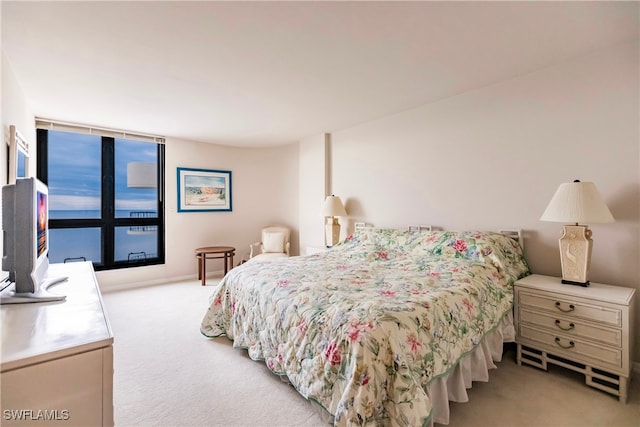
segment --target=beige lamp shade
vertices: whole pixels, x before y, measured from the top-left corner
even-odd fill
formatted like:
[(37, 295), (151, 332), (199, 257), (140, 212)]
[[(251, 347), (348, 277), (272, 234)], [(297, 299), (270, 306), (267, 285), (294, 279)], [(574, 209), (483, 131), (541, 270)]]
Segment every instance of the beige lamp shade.
[(544, 221), (570, 223), (609, 223), (615, 221), (612, 215), (593, 182), (587, 182), (573, 181), (575, 182), (561, 184), (558, 188), (540, 219)]
[(323, 210), (323, 216), (328, 217), (342, 217), (347, 216), (347, 214), (343, 204), (340, 198), (334, 195), (326, 197)]
[(157, 167), (156, 163), (150, 162), (131, 162), (127, 164), (127, 187), (131, 188), (150, 189), (157, 188)]
[(544, 221), (561, 222), (565, 223), (562, 236), (559, 240), (559, 245), (562, 273), (562, 283), (574, 285), (589, 286), (588, 278), (593, 244), (591, 237), (593, 232), (585, 225), (579, 225), (579, 223), (603, 223), (614, 222), (614, 218), (599, 193), (595, 185), (591, 182), (581, 182), (577, 180), (571, 183), (564, 183), (560, 185), (540, 219)]

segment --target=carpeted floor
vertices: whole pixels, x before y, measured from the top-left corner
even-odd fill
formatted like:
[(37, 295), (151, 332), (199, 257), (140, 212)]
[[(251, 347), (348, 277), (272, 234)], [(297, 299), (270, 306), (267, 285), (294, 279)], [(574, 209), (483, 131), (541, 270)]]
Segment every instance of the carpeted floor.
[[(326, 419), (290, 386), (268, 371), (263, 363), (250, 360), (245, 351), (233, 349), (228, 338), (208, 339), (200, 334), (199, 327), (217, 280), (212, 278), (204, 288), (197, 280), (108, 293), (103, 296), (114, 334), (114, 406), (116, 427), (171, 426), (327, 426)], [(549, 373), (530, 367), (520, 367), (515, 364), (513, 349), (509, 349), (497, 370), (491, 371), (490, 383), (475, 383), (469, 393), (471, 401), (465, 404), (451, 403), (451, 426), (617, 426), (640, 426), (640, 385), (637, 378), (632, 383), (629, 404), (622, 404), (614, 397), (584, 385), (584, 376), (561, 368), (551, 367)]]

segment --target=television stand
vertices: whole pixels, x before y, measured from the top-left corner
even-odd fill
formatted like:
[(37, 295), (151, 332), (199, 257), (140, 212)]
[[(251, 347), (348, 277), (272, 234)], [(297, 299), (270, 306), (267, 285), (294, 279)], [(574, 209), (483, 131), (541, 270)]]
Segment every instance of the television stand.
[(11, 304), (32, 303), (45, 302), (62, 301), (66, 299), (66, 295), (60, 295), (49, 292), (49, 288), (57, 284), (68, 280), (68, 276), (59, 276), (57, 277), (47, 277), (40, 283), (39, 288), (36, 292), (17, 293), (11, 289), (16, 285), (9, 285), (0, 295), (0, 304)]
[(0, 349), (0, 412), (4, 416), (0, 422), (3, 427), (19, 426), (52, 425), (67, 427), (113, 427), (113, 336), (91, 262), (76, 262), (64, 264), (50, 264), (50, 277), (68, 277), (68, 280), (59, 285), (59, 291), (67, 296), (63, 303), (2, 305), (1, 312), (2, 345)]

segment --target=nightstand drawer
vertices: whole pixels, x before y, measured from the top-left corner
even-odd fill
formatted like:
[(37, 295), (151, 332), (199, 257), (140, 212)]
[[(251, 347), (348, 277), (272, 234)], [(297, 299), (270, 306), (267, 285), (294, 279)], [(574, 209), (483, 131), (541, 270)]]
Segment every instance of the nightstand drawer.
[(527, 323), (549, 329), (551, 333), (561, 333), (565, 335), (579, 337), (594, 341), (594, 340), (606, 345), (612, 345), (619, 348), (622, 347), (622, 332), (620, 329), (600, 327), (586, 323), (582, 320), (574, 319), (545, 312), (535, 311), (525, 308), (519, 308), (519, 321), (523, 323)]
[(571, 360), (575, 360), (620, 372), (622, 365), (622, 350), (618, 349), (597, 345), (576, 337), (567, 336), (562, 334), (555, 334), (545, 330), (535, 328), (524, 324), (519, 324), (518, 330), (522, 343), (526, 345), (529, 343), (541, 349), (545, 349), (550, 352)]
[(583, 302), (578, 299), (570, 299), (565, 296), (553, 294), (535, 294), (524, 291), (520, 291), (519, 296), (519, 307), (527, 306), (542, 310), (556, 314), (560, 314), (572, 318), (580, 318), (591, 321), (604, 323), (613, 326), (618, 327), (622, 327), (622, 313), (620, 309), (607, 307), (602, 305), (598, 306)]

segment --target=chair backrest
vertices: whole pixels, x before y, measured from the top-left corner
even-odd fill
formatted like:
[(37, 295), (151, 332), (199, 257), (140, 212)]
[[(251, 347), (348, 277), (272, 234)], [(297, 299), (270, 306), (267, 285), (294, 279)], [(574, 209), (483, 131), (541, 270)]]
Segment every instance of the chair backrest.
[(279, 226), (271, 226), (262, 229), (262, 253), (285, 253), (289, 255), (290, 228)]

